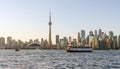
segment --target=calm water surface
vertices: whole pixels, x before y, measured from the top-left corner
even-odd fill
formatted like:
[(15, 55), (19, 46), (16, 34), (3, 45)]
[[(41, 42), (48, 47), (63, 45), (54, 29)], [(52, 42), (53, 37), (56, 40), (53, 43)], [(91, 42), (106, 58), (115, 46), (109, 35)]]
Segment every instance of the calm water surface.
[(78, 52), (74, 53), (69, 53), (63, 50), (21, 50), (17, 52), (13, 50), (0, 50), (0, 69), (120, 69), (120, 50), (99, 50), (87, 53), (83, 53), (82, 51), (82, 53)]

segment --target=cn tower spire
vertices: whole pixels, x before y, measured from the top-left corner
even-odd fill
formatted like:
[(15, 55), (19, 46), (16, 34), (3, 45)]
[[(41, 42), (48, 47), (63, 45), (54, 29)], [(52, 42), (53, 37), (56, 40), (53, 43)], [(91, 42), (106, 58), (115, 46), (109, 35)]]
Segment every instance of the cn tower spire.
[(49, 22), (51, 22), (51, 9), (49, 12)]
[(51, 36), (51, 24), (52, 26), (51, 17), (51, 11), (50, 9), (49, 16), (49, 24), (48, 22), (49, 28), (49, 32), (48, 45), (50, 49), (52, 45)]
[(49, 25), (52, 25), (51, 18), (51, 9), (49, 12)]

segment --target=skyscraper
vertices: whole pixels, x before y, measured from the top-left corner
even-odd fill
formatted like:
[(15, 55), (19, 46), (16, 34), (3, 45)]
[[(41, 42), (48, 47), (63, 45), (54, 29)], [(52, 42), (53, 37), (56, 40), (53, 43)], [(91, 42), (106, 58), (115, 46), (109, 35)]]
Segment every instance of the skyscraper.
[(93, 31), (89, 31), (89, 36), (93, 36)]
[(69, 38), (68, 43), (71, 44), (72, 40), (71, 36), (69, 36)]
[(85, 30), (81, 30), (81, 42), (83, 45), (83, 41), (85, 40)]
[(97, 36), (97, 30), (95, 30), (94, 35), (96, 38)]
[(5, 38), (4, 37), (0, 37), (0, 48), (5, 48)]
[(111, 31), (109, 31), (109, 37), (112, 37), (113, 36), (113, 32)]
[(52, 44), (51, 37), (51, 24), (52, 26), (51, 17), (51, 10), (49, 13), (49, 24), (48, 22), (49, 28), (49, 32), (48, 45), (50, 49)]
[(64, 39), (64, 49), (65, 49), (68, 43), (68, 41), (67, 37), (62, 38)]
[(56, 35), (56, 45), (59, 41), (59, 35)]
[(85, 30), (81, 30), (81, 38), (85, 39)]
[(7, 48), (11, 48), (12, 41), (12, 37), (7, 37)]
[(78, 42), (82, 41), (80, 39), (80, 32), (78, 32)]
[(56, 45), (57, 49), (60, 49), (60, 42), (59, 35), (56, 35)]
[(99, 37), (103, 36), (102, 35), (102, 29), (99, 29)]

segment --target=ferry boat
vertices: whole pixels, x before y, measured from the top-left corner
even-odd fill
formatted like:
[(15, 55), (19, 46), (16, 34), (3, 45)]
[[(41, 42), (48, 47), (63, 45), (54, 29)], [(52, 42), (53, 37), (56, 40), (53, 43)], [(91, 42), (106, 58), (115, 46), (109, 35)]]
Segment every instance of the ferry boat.
[(79, 46), (69, 45), (66, 47), (66, 51), (69, 52), (92, 52), (93, 50), (91, 47), (87, 46)]

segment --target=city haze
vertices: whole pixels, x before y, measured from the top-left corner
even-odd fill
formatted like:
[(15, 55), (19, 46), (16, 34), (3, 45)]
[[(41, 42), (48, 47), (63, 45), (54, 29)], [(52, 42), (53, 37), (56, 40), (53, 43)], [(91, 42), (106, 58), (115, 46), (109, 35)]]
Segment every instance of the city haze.
[(119, 30), (120, 28), (120, 8), (120, 1), (118, 0), (75, 0), (77, 1), (69, 0), (59, 0), (61, 1), (55, 0), (34, 0), (36, 1), (31, 0), (27, 1), (29, 0), (1, 0), (0, 3), (0, 36), (5, 37), (10, 36), (14, 39), (20, 39), (24, 41), (29, 41), (29, 39), (42, 39), (40, 38), (48, 39), (48, 28), (49, 16), (49, 12), (51, 9), (52, 29), (52, 40), (54, 44), (55, 42), (55, 35), (59, 34), (61, 38), (65, 36), (67, 37), (70, 36), (76, 38), (77, 38), (77, 33), (81, 31), (82, 29), (86, 30), (86, 34), (88, 34), (90, 30), (95, 30), (101, 29), (107, 33), (107, 35), (109, 31), (113, 31), (115, 35), (119, 35), (120, 34)]

